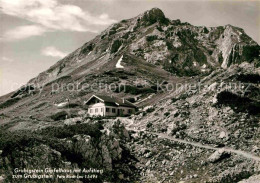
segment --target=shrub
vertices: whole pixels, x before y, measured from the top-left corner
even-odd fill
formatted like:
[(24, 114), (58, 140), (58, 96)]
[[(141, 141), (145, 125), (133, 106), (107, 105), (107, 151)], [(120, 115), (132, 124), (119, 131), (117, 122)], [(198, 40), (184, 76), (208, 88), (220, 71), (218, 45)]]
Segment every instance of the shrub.
[(92, 137), (99, 137), (101, 134), (102, 133), (98, 130), (102, 129), (102, 125), (100, 123), (97, 123), (93, 124), (79, 124), (67, 126), (61, 127), (48, 127), (38, 132), (40, 134), (44, 136), (51, 137), (61, 138), (65, 138), (72, 137), (77, 134), (86, 134)]
[(234, 110), (238, 112), (248, 112), (249, 114), (256, 115), (260, 113), (260, 103), (256, 101), (250, 99), (246, 97), (239, 96), (235, 94), (228, 91), (222, 91), (224, 92), (220, 92), (217, 96), (217, 105), (224, 105), (229, 106)]
[(80, 105), (76, 103), (69, 103), (68, 106), (65, 107), (72, 108), (79, 107)]
[(151, 107), (146, 110), (147, 113), (151, 113), (151, 112), (155, 111), (155, 108), (153, 107)]
[(85, 46), (81, 51), (82, 54), (86, 54), (94, 49), (95, 45), (96, 44), (91, 43), (91, 44)]
[(122, 23), (126, 23), (128, 21), (124, 19), (120, 22)]
[(20, 150), (24, 148), (25, 146), (30, 147), (34, 145), (34, 144), (38, 144), (40, 140), (40, 138), (38, 138), (30, 132), (28, 131), (20, 131), (12, 132), (1, 130), (0, 131), (0, 144), (1, 150), (3, 150), (2, 156), (6, 156), (16, 149)]
[(63, 76), (61, 77), (46, 84), (45, 87), (50, 86), (55, 83), (64, 83), (68, 82), (71, 78), (71, 76)]
[(168, 50), (172, 50), (174, 48), (171, 42), (170, 41), (166, 41), (166, 45), (168, 49)]
[(178, 98), (180, 100), (185, 100), (188, 96), (188, 94), (186, 93), (181, 94)]
[(260, 75), (258, 74), (241, 74), (237, 76), (237, 80), (242, 82), (255, 83), (260, 83)]
[(253, 46), (248, 46), (250, 45), (246, 46), (245, 46), (243, 50), (243, 55), (245, 59), (246, 60), (250, 62), (254, 60), (254, 58), (259, 58), (259, 51), (260, 47), (259, 45)]
[(128, 76), (124, 75), (122, 75), (118, 77), (121, 79), (128, 79)]
[(33, 93), (34, 89), (34, 87), (32, 86), (24, 86), (22, 87), (11, 96), (11, 98), (13, 98), (19, 95), (20, 94), (24, 94), (22, 93), (28, 94)]
[(116, 30), (112, 29), (111, 29), (108, 34), (110, 36), (116, 33)]
[(134, 95), (143, 94), (156, 93), (156, 90), (155, 90), (151, 88), (139, 88), (135, 86), (127, 85), (123, 85), (125, 86), (121, 86), (116, 89), (115, 92), (120, 93), (118, 92), (123, 92), (132, 94)]
[(171, 99), (172, 103), (174, 103), (179, 100), (175, 98), (173, 98)]
[(166, 112), (165, 111), (164, 116), (166, 116), (166, 117), (170, 115), (170, 112)]
[(146, 40), (147, 42), (151, 42), (159, 38), (158, 37), (157, 35), (148, 35), (150, 36), (146, 36)]
[(8, 100), (0, 104), (0, 109), (6, 108), (16, 103), (21, 99), (19, 98), (11, 98), (13, 99), (8, 99)]
[(150, 128), (154, 125), (150, 122), (148, 122), (146, 126), (148, 128)]
[(117, 52), (121, 45), (122, 45), (122, 41), (120, 40), (114, 40), (114, 42), (112, 44), (111, 49), (111, 53), (113, 53)]
[(158, 31), (163, 32), (163, 30), (161, 26), (158, 26), (156, 27)]
[(11, 153), (12, 151), (16, 149), (21, 150), (25, 148), (26, 147), (31, 147), (44, 143), (52, 147), (52, 148), (61, 150), (63, 145), (59, 143), (58, 139), (61, 138), (70, 138), (78, 134), (83, 134), (88, 135), (92, 137), (97, 140), (103, 134), (99, 131), (103, 128), (100, 123), (96, 123), (94, 124), (78, 124), (69, 126), (57, 127), (48, 127), (40, 130), (34, 131), (25, 131), (23, 130), (12, 132), (1, 130), (0, 131), (0, 146), (2, 151), (3, 149), (3, 155), (7, 155)]
[(162, 90), (160, 86), (159, 88), (157, 85), (153, 85), (152, 84), (151, 89), (157, 91), (158, 90)]
[(51, 119), (53, 119), (55, 121), (61, 120), (65, 120), (68, 115), (69, 114), (65, 111), (61, 111), (56, 113), (52, 115), (51, 114)]
[(105, 38), (107, 34), (105, 34), (101, 36), (101, 39), (104, 39)]

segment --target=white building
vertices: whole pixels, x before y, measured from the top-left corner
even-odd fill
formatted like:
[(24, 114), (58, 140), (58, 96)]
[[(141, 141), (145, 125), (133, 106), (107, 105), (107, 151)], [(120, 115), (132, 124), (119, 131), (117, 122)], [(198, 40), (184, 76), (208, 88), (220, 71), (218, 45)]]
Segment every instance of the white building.
[(125, 116), (130, 115), (136, 112), (137, 108), (135, 105), (124, 99), (122, 99), (111, 96), (92, 95), (85, 103), (86, 106), (87, 104), (88, 110), (88, 114), (91, 116)]

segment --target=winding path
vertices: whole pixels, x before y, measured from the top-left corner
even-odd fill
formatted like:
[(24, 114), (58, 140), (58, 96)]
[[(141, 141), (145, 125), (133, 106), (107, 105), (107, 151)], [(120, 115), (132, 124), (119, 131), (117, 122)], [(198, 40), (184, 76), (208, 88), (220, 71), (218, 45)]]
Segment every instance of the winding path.
[[(216, 150), (223, 149), (227, 152), (233, 153), (244, 157), (248, 159), (254, 160), (260, 162), (260, 157), (259, 157), (248, 152), (247, 152), (240, 150), (236, 150), (228, 147), (216, 148), (218, 147), (213, 147), (209, 145), (204, 145), (200, 143), (194, 142), (190, 142), (185, 140), (179, 139), (177, 139), (168, 135), (164, 133), (151, 132), (143, 130), (138, 130), (134, 128), (132, 128), (126, 127), (127, 130), (131, 130), (137, 132), (143, 131), (143, 132), (151, 134), (156, 135), (160, 138), (166, 139), (177, 142), (190, 145), (201, 148), (212, 150)], [(132, 120), (123, 118), (121, 118), (119, 119), (125, 123), (123, 124), (129, 124), (125, 126), (127, 126), (133, 124)]]
[(199, 143), (186, 141), (184, 140), (174, 138), (163, 133), (147, 132), (148, 133), (157, 135), (162, 138), (171, 140), (177, 142), (185, 144), (188, 144), (197, 147), (206, 149), (215, 150), (223, 149), (227, 152), (228, 152), (243, 156), (246, 158), (254, 160), (260, 162), (260, 157), (256, 156), (252, 154), (241, 150), (237, 150), (230, 148), (226, 147), (220, 148), (213, 147), (208, 145), (204, 145)]

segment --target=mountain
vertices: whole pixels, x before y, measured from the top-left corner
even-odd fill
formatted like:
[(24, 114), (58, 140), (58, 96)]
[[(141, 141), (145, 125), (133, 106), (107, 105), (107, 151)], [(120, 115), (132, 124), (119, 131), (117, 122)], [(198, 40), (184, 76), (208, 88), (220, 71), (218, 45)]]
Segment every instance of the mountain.
[[(260, 153), (259, 147), (260, 83), (259, 54), (260, 46), (240, 28), (229, 25), (216, 27), (194, 26), (186, 22), (168, 19), (160, 9), (154, 8), (133, 18), (113, 24), (96, 37), (29, 81), (27, 85), (7, 95), (0, 97), (0, 117), (1, 121), (0, 140), (0, 162), (4, 163), (4, 169), (0, 169), (0, 174), (6, 181), (10, 180), (12, 167), (29, 168), (51, 166), (73, 168), (93, 167), (102, 168), (107, 172), (96, 181), (104, 180), (113, 182), (124, 181), (156, 182), (160, 181), (171, 182), (236, 182), (260, 173), (259, 159)], [(107, 119), (87, 117), (84, 101), (91, 95), (96, 93), (116, 96), (127, 99), (139, 107), (139, 112), (127, 118)], [(46, 162), (39, 161), (42, 157)]]
[(134, 18), (122, 21), (111, 26), (94, 38), (47, 70), (34, 79), (29, 82), (44, 84), (63, 76), (70, 75), (74, 76), (77, 72), (77, 76), (93, 73), (98, 69), (113, 69), (111, 62), (113, 63), (124, 55), (130, 55), (128, 59), (130, 63), (125, 65), (127, 67), (137, 58), (162, 68), (167, 71), (177, 75), (195, 75), (204, 73), (208, 73), (218, 67), (226, 68), (234, 64), (242, 63), (243, 61), (260, 63), (256, 60), (259, 56), (259, 45), (244, 33), (243, 29), (229, 25), (216, 27), (194, 26), (188, 23), (177, 20), (168, 20), (159, 8), (154, 8)]
[[(129, 98), (138, 97), (140, 101), (139, 106), (143, 106), (147, 103), (140, 102), (153, 92), (156, 100), (160, 98), (162, 94), (161, 92), (156, 92), (158, 83), (163, 81), (172, 82), (181, 82), (193, 80), (190, 76), (204, 76), (219, 68), (226, 69), (232, 65), (247, 62), (259, 65), (259, 45), (244, 33), (242, 29), (229, 25), (217, 27), (200, 27), (191, 25), (188, 23), (183, 23), (179, 20), (169, 20), (159, 8), (153, 8), (134, 18), (122, 21), (112, 25), (95, 38), (76, 50), (36, 77), (30, 80), (26, 86), (12, 94), (7, 95), (0, 100), (3, 103), (1, 108), (6, 108), (5, 100), (9, 98), (7, 105), (18, 102), (20, 104), (25, 101), (23, 105), (32, 106), (30, 101), (35, 101), (35, 105), (41, 101), (45, 101), (47, 106), (48, 101), (57, 102), (63, 102), (67, 98), (77, 101), (80, 96), (86, 98), (93, 93), (91, 86), (99, 84), (104, 85), (102, 90), (98, 87), (99, 93), (106, 93)], [(104, 91), (104, 89), (112, 83), (118, 85), (123, 84), (127, 86), (127, 92)], [(13, 117), (21, 112), (26, 115), (31, 116), (36, 115), (32, 112), (26, 111), (30, 108), (20, 106), (21, 110), (10, 108), (15, 111), (9, 115)], [(52, 105), (44, 107), (41, 116), (37, 111), (37, 119), (46, 117), (45, 113), (49, 113), (53, 111)], [(28, 91), (36, 95), (26, 98)], [(120, 59), (121, 68), (116, 68)]]

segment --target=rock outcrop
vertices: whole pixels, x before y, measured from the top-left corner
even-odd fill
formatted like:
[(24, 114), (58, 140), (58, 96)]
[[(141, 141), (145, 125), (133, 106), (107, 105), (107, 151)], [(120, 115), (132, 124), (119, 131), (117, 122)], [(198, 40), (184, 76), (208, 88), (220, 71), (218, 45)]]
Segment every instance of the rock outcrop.
[[(0, 178), (7, 182), (12, 182), (13, 168), (34, 170), (35, 169), (55, 168), (56, 167), (62, 169), (86, 169), (90, 168), (95, 169), (102, 170), (102, 174), (98, 174), (98, 177), (94, 180), (99, 182), (104, 180), (115, 182), (130, 179), (135, 180), (135, 168), (130, 164), (135, 164), (135, 159), (128, 157), (129, 151), (125, 144), (130, 138), (128, 133), (125, 129), (119, 122), (115, 122), (109, 129), (102, 131), (96, 130), (88, 134), (88, 130), (84, 132), (80, 127), (81, 126), (59, 127), (62, 129), (55, 129), (61, 131), (69, 128), (77, 129), (69, 134), (74, 136), (63, 138), (58, 138), (54, 137), (47, 132), (46, 136), (41, 132), (36, 133), (32, 132), (28, 132), (29, 138), (26, 135), (16, 132), (16, 142), (8, 142), (9, 138), (15, 138), (6, 134), (5, 138), (5, 142), (0, 142), (4, 149), (0, 156), (0, 162), (2, 166), (0, 168)], [(51, 182), (59, 182), (54, 172), (55, 177), (51, 179)], [(19, 182), (27, 182), (27, 179), (20, 179)], [(70, 182), (71, 180), (64, 179), (63, 182)], [(87, 128), (88, 124), (82, 124), (81, 127), (86, 126)], [(90, 179), (85, 178), (84, 181), (90, 181)], [(107, 130), (112, 132), (107, 134)], [(60, 135), (55, 133), (55, 137)], [(19, 142), (28, 142), (18, 144)], [(74, 132), (76, 131), (81, 132), (81, 133)], [(67, 132), (65, 132), (66, 137)]]

